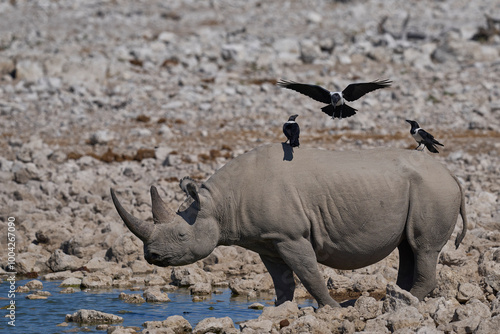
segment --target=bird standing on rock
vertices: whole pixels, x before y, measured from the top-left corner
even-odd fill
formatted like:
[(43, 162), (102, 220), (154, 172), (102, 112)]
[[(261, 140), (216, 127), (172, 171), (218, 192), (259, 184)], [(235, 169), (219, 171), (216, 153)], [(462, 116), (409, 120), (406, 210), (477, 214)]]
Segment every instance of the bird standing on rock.
[(278, 86), (294, 90), (315, 100), (321, 102), (328, 104), (328, 105), (320, 109), (333, 118), (349, 117), (355, 114), (357, 110), (345, 104), (345, 100), (350, 102), (358, 99), (368, 93), (374, 90), (391, 86), (392, 81), (388, 80), (378, 80), (366, 83), (357, 83), (349, 84), (342, 92), (332, 92), (322, 87), (317, 85), (296, 83), (296, 82), (285, 80), (279, 80), (277, 83)]
[(406, 122), (410, 123), (411, 127), (410, 133), (419, 145), (414, 149), (417, 149), (423, 144), (430, 152), (435, 153), (439, 153), (435, 145), (445, 146), (436, 140), (435, 140), (433, 136), (429, 133), (422, 129), (416, 121), (410, 120), (406, 120)]
[(298, 115), (296, 114), (289, 117), (288, 121), (284, 123), (283, 128), (283, 132), (287, 138), (291, 147), (297, 147), (301, 144), (299, 144), (299, 139), (300, 129), (298, 124), (295, 120)]

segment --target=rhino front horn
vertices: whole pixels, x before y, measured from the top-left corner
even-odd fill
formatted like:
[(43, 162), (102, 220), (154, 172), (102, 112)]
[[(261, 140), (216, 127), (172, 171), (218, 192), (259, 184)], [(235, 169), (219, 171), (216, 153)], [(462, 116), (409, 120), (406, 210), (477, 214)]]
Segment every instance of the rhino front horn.
[(118, 200), (113, 189), (110, 189), (112, 199), (115, 206), (120, 216), (126, 225), (130, 230), (136, 236), (143, 241), (147, 241), (149, 238), (154, 228), (153, 223), (147, 223), (138, 219), (126, 211), (122, 206)]

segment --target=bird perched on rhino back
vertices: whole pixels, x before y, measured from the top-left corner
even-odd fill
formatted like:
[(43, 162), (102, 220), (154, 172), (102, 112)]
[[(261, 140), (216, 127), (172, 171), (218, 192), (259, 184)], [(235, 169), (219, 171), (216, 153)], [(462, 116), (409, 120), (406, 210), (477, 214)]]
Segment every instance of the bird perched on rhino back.
[[(430, 152), (435, 153), (439, 153), (435, 145), (445, 146), (439, 142), (429, 133), (422, 129), (416, 121), (410, 120), (406, 120), (406, 122), (410, 123), (411, 127), (410, 132), (412, 136), (419, 145), (415, 148), (416, 150), (423, 144)], [(423, 150), (424, 148), (420, 149)]]
[(329, 104), (321, 109), (322, 111), (333, 118), (345, 118), (350, 117), (355, 114), (357, 110), (346, 104), (345, 101), (353, 102), (368, 93), (377, 89), (389, 87), (393, 81), (387, 80), (380, 80), (364, 83), (356, 83), (350, 84), (342, 91), (337, 92), (328, 90), (318, 85), (304, 84), (286, 80), (279, 80), (277, 85), (281, 87), (294, 90), (315, 100), (321, 102)]
[(299, 140), (300, 129), (298, 124), (295, 120), (298, 115), (296, 114), (290, 116), (287, 122), (284, 123), (283, 128), (283, 132), (285, 135), (291, 147), (297, 147), (300, 145)]

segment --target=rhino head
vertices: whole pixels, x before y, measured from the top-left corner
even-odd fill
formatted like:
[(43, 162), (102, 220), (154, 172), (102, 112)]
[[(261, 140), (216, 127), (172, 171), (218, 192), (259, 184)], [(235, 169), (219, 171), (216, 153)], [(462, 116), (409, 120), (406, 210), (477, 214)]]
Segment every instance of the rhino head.
[(111, 189), (111, 196), (114, 204), (121, 218), (133, 234), (144, 242), (144, 256), (148, 263), (163, 267), (184, 265), (193, 263), (208, 256), (218, 244), (219, 229), (215, 219), (209, 214), (211, 202), (209, 198), (199, 193), (194, 181), (185, 177), (181, 182), (181, 187), (189, 196), (176, 213), (170, 211), (161, 198), (156, 188), (152, 186), (151, 191), (153, 222), (143, 221), (135, 217), (125, 210), (118, 200), (113, 189)]

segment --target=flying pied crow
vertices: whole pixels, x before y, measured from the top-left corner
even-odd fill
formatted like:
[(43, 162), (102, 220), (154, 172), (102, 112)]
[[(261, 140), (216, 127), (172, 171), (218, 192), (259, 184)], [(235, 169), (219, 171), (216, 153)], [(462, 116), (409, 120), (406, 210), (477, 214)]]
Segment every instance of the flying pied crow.
[(422, 129), (416, 121), (410, 120), (406, 120), (406, 122), (410, 123), (411, 127), (410, 133), (419, 145), (414, 149), (418, 149), (422, 144), (431, 152), (435, 153), (439, 153), (435, 145), (445, 146), (436, 140), (435, 140), (433, 136), (429, 133)]
[(283, 128), (283, 132), (287, 138), (291, 147), (297, 147), (301, 144), (299, 144), (299, 139), (300, 129), (298, 124), (295, 120), (298, 115), (296, 114), (289, 117), (288, 121), (284, 123)]
[(334, 118), (350, 117), (356, 113), (357, 109), (355, 109), (346, 104), (344, 100), (351, 102), (356, 100), (370, 92), (377, 89), (389, 87), (393, 83), (389, 80), (378, 80), (366, 83), (356, 83), (350, 84), (341, 92), (332, 92), (322, 87), (317, 85), (296, 83), (296, 82), (284, 80), (279, 80), (277, 83), (278, 86), (294, 90), (315, 100), (329, 105), (321, 108), (323, 112)]

